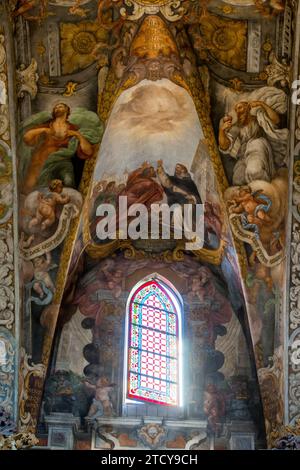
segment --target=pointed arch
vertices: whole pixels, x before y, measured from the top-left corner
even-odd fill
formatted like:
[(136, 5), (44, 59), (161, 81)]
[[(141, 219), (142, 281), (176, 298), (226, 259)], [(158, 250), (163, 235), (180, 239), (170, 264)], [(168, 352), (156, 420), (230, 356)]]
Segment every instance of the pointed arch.
[(182, 298), (174, 286), (167, 280), (155, 272), (136, 284), (131, 291), (127, 301), (126, 314), (126, 333), (124, 353), (124, 402), (145, 402), (171, 406), (182, 406), (182, 343), (183, 303)]

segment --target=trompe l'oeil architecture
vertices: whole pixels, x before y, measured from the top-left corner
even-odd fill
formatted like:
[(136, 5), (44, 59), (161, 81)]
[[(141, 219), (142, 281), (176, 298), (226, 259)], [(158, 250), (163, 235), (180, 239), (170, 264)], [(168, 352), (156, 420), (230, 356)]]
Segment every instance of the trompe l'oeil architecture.
[(300, 7), (297, 0), (205, 0), (71, 0), (0, 1), (0, 448), (97, 449), (233, 449), (299, 448), (300, 332), (300, 243), (299, 84)]

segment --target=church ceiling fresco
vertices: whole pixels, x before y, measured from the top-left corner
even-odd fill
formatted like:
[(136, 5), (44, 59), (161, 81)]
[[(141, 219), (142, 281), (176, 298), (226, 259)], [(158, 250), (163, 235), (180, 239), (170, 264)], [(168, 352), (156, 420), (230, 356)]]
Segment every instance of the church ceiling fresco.
[[(207, 421), (201, 446), (212, 436), (220, 445), (231, 421), (251, 422), (256, 447), (272, 447), (299, 418), (299, 184), (298, 151), (292, 151), (299, 139), (298, 112), (291, 97), (298, 72), (297, 42), (299, 37), (296, 0), (211, 0), (206, 2), (179, 0), (69, 0), (18, 1), (0, 2), (3, 19), (0, 24), (0, 253), (0, 376), (4, 378), (4, 387), (0, 388), (0, 403), (18, 423), (21, 432), (45, 432), (47, 420), (52, 412), (71, 413), (83, 423), (102, 388), (114, 382), (109, 399), (112, 418), (138, 412), (122, 405), (124, 329), (127, 298), (134, 284), (154, 272), (169, 280), (183, 296), (187, 333), (192, 346), (188, 353), (200, 371), (188, 369), (187, 418)], [(170, 239), (149, 237), (150, 223), (137, 225), (144, 238), (122, 237), (121, 224), (130, 224), (136, 204), (144, 204), (147, 217), (153, 204), (170, 207), (174, 204), (195, 206), (202, 202), (204, 214), (203, 246), (193, 250), (186, 248), (186, 240), (175, 239), (176, 215), (169, 222)], [(118, 216), (117, 236), (101, 241), (98, 235), (104, 214), (97, 211), (100, 204), (112, 204)], [(115, 430), (119, 446), (155, 446), (145, 430), (140, 430), (138, 435), (121, 426)], [(193, 435), (182, 431), (157, 438), (158, 447), (188, 448)], [(119, 196), (126, 196), (129, 212), (123, 215)], [(98, 446), (105, 446), (105, 434), (100, 433)]]

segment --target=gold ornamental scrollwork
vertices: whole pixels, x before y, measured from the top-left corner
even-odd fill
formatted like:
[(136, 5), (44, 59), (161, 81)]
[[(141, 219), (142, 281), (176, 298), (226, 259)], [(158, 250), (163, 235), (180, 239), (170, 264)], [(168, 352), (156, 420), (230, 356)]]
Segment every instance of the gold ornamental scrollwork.
[[(42, 385), (46, 372), (46, 366), (43, 364), (35, 364), (31, 362), (31, 358), (22, 347), (20, 353), (19, 378), (19, 429), (22, 431), (27, 431), (34, 432), (37, 424), (37, 418), (31, 414), (36, 405), (38, 406), (42, 391)], [(30, 383), (32, 379), (40, 381), (40, 394), (31, 390)]]
[(39, 441), (36, 436), (32, 433), (24, 432), (22, 432), (6, 437), (0, 434), (0, 451), (3, 450), (19, 450), (31, 448), (39, 443)]
[[(183, 16), (186, 12), (185, 8), (181, 6), (183, 0), (124, 0), (124, 6), (120, 8), (120, 15), (128, 20), (135, 21), (139, 19), (144, 15), (154, 15), (160, 13), (169, 21), (172, 22), (179, 21)], [(126, 7), (133, 8), (132, 12), (129, 15)], [(119, 0), (114, 0), (112, 1), (116, 2)]]
[(299, 419), (297, 420), (296, 420), (294, 425), (286, 425), (277, 427), (272, 430), (269, 436), (269, 447), (273, 448), (277, 446), (278, 441), (288, 435), (293, 436), (300, 436), (300, 419)]

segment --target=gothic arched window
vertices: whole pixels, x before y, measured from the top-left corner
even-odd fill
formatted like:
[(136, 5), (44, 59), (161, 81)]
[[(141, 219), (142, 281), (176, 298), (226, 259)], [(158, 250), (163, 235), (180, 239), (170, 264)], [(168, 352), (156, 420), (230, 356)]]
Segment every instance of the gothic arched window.
[(181, 376), (181, 358), (182, 302), (176, 290), (167, 282), (157, 275), (152, 275), (135, 286), (131, 292), (127, 305), (127, 322), (126, 329), (128, 336), (125, 347), (126, 401), (139, 401), (165, 405), (180, 406), (182, 397), (181, 388), (182, 383)]

